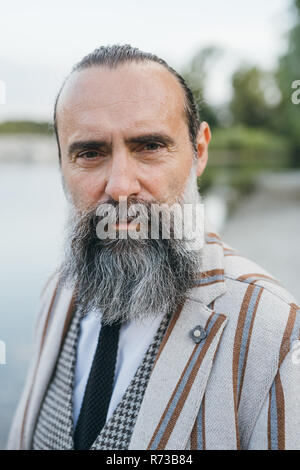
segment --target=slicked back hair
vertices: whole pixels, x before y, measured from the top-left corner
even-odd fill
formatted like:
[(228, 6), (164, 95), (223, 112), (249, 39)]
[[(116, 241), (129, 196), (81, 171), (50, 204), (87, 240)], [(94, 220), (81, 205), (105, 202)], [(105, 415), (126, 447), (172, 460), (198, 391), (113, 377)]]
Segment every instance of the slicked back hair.
[(200, 121), (195, 100), (191, 90), (186, 83), (182, 76), (171, 67), (165, 61), (154, 54), (142, 51), (127, 44), (123, 45), (102, 46), (96, 49), (92, 52), (84, 57), (72, 68), (71, 72), (64, 82), (60, 89), (55, 102), (54, 111), (54, 129), (58, 147), (59, 157), (59, 161), (61, 161), (61, 153), (58, 134), (57, 121), (57, 107), (60, 96), (65, 84), (72, 73), (97, 66), (105, 66), (112, 69), (116, 68), (120, 65), (127, 63), (144, 63), (151, 62), (158, 63), (169, 71), (178, 81), (184, 93), (185, 103), (185, 114), (191, 142), (196, 153), (197, 147), (196, 141), (198, 130), (200, 125)]

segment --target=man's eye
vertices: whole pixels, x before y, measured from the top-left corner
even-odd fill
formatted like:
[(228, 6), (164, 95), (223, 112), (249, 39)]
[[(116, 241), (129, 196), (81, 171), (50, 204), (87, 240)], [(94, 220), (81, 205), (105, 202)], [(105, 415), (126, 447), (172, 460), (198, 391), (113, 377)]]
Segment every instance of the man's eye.
[(144, 145), (143, 149), (147, 151), (154, 151), (159, 149), (163, 146), (161, 144), (154, 142), (150, 142), (152, 143), (148, 143)]
[(85, 151), (87, 152), (82, 152), (78, 154), (79, 159), (80, 158), (84, 158), (90, 160), (96, 158), (100, 155), (99, 152), (95, 151)]

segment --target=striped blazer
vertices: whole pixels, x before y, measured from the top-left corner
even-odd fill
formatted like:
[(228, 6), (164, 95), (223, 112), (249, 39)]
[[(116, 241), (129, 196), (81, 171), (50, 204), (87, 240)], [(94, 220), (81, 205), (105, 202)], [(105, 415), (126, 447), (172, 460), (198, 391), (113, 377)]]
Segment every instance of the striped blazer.
[[(206, 233), (206, 241), (201, 253), (201, 271), (183, 306), (174, 314), (161, 345), (141, 406), (128, 449), (169, 450), (194, 449), (300, 449), (300, 311), (291, 295), (268, 273), (224, 244), (216, 233)], [(55, 277), (49, 281), (42, 295), (35, 336), (35, 347), (25, 387), (13, 421), (7, 447), (11, 449), (30, 449), (37, 416), (74, 309), (72, 291), (59, 287)], [(202, 327), (206, 331), (200, 342), (192, 334), (195, 327)]]

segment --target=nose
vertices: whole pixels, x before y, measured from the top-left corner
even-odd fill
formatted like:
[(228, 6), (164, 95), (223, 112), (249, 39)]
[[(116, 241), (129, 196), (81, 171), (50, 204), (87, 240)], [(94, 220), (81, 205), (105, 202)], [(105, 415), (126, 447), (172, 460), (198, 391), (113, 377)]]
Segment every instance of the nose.
[(131, 161), (129, 156), (125, 152), (116, 154), (112, 156), (111, 164), (107, 178), (105, 190), (105, 194), (116, 201), (119, 201), (119, 197), (124, 197), (137, 196), (141, 189), (139, 182), (137, 178), (136, 165)]

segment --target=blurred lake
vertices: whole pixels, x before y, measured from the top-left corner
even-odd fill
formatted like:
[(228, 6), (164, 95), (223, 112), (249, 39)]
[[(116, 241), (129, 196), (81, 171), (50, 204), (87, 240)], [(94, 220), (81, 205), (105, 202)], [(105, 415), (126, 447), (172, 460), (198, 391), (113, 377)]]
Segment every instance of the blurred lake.
[(0, 365), (0, 448), (4, 447), (11, 418), (21, 391), (28, 365), (32, 345), (34, 321), (40, 292), (47, 278), (58, 264), (63, 223), (66, 204), (60, 182), (60, 174), (55, 165), (7, 164), (2, 163), (0, 167), (0, 198), (1, 232), (0, 257), (1, 261), (0, 280), (1, 289), (0, 304), (0, 339), (6, 343), (6, 365)]
[[(4, 448), (11, 419), (21, 392), (32, 348), (34, 320), (40, 291), (48, 277), (58, 264), (61, 250), (62, 230), (66, 208), (58, 167), (53, 164), (0, 163), (0, 193), (1, 239), (0, 251), (1, 265), (0, 278), (1, 286), (0, 309), (0, 339), (6, 343), (6, 365), (0, 365), (0, 448)], [(207, 203), (213, 219), (219, 227), (225, 241), (261, 265), (275, 276), (299, 299), (300, 257), (299, 241), (300, 225), (300, 172), (285, 172), (283, 173), (268, 173), (260, 175), (255, 192), (236, 204), (234, 211), (226, 221), (226, 196), (213, 189), (208, 196)]]

